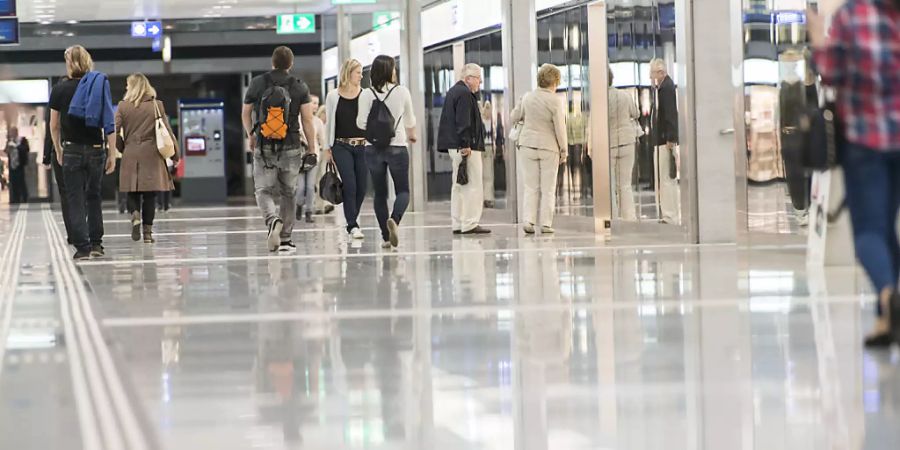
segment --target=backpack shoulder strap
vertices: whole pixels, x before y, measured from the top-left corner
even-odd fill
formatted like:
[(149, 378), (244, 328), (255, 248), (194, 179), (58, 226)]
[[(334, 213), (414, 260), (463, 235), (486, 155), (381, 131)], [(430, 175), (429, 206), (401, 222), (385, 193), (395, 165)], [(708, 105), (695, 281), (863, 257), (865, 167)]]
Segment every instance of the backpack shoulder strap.
[(387, 93), (387, 94), (383, 100), (385, 102), (386, 102), (392, 93), (399, 85), (394, 85)]

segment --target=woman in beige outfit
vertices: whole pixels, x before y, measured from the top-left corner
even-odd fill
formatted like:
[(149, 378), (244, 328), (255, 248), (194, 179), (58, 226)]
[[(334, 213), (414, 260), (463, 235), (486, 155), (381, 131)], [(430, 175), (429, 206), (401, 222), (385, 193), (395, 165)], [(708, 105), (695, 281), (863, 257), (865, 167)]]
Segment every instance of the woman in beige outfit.
[(628, 93), (613, 87), (613, 73), (609, 69), (609, 93), (608, 97), (609, 107), (609, 119), (610, 147), (615, 183), (615, 199), (619, 217), (627, 221), (636, 221), (636, 213), (632, 183), (633, 171), (635, 159), (636, 141), (641, 132), (637, 121), (639, 113), (635, 99)]
[(523, 123), (517, 142), (520, 163), (523, 169), (525, 190), (524, 199), (524, 207), (525, 233), (530, 234), (535, 233), (535, 224), (539, 225), (543, 234), (550, 234), (554, 232), (552, 225), (555, 209), (555, 191), (558, 173), (558, 167), (566, 162), (568, 149), (565, 106), (556, 93), (561, 80), (561, 73), (555, 65), (545, 64), (538, 70), (538, 89), (526, 95), (513, 111), (511, 115), (511, 123)]
[[(128, 195), (128, 210), (131, 215), (132, 231), (132, 240), (139, 241), (143, 232), (144, 243), (153, 243), (152, 228), (155, 215), (157, 192), (173, 190), (174, 186), (169, 173), (166, 162), (159, 153), (156, 142), (155, 122), (158, 114), (163, 116), (168, 131), (175, 141), (174, 136), (170, 127), (163, 103), (156, 99), (156, 92), (143, 74), (133, 74), (127, 78), (127, 88), (124, 100), (119, 103), (116, 115), (117, 147), (123, 154), (119, 183), (120, 191)], [(178, 160), (178, 151), (176, 143), (176, 152), (173, 160)]]

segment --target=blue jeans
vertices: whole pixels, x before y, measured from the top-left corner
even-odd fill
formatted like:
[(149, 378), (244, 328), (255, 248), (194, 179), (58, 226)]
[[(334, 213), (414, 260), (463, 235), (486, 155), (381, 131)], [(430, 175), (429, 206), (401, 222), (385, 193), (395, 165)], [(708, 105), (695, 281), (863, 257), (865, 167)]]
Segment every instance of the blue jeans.
[(388, 193), (387, 174), (390, 173), (395, 189), (396, 198), (394, 202), (393, 211), (389, 217), (399, 224), (409, 204), (410, 199), (409, 178), (409, 154), (406, 146), (391, 146), (385, 149), (378, 149), (372, 146), (367, 146), (365, 151), (367, 164), (372, 177), (374, 190), (374, 208), (384, 241), (388, 240), (389, 234), (387, 226), (388, 214), (388, 207), (387, 203)]
[[(879, 293), (887, 288), (895, 289), (900, 275), (900, 245), (897, 234), (897, 219), (900, 212), (900, 151), (877, 151), (855, 144), (847, 144), (842, 159), (846, 184), (847, 204), (850, 211), (857, 256), (873, 284)], [(881, 315), (879, 302), (879, 316)]]
[(316, 187), (318, 171), (318, 167), (313, 167), (308, 172), (300, 172), (297, 183), (295, 201), (298, 209), (310, 214), (314, 212), (313, 206), (316, 193)]
[(336, 141), (332, 150), (333, 158), (342, 181), (343, 207), (348, 231), (359, 227), (358, 220), (359, 214), (366, 195), (368, 170), (366, 163), (365, 146), (352, 146)]
[(64, 194), (67, 200), (70, 231), (70, 241), (78, 250), (90, 250), (93, 245), (101, 245), (104, 232), (102, 210), (101, 184), (104, 173), (107, 155), (100, 145), (96, 146), (69, 143), (63, 145), (63, 175), (65, 183)]

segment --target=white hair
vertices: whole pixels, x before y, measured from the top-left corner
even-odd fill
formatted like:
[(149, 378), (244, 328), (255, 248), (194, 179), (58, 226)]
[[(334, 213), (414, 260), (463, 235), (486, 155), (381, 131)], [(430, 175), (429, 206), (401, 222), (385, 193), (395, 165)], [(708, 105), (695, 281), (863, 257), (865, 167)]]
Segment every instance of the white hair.
[(651, 60), (650, 65), (651, 70), (660, 70), (667, 73), (668, 72), (667, 67), (665, 61), (659, 58), (654, 58), (656, 59)]
[(472, 76), (477, 77), (482, 77), (483, 69), (478, 64), (470, 63), (465, 65), (462, 71), (461, 76), (463, 80), (468, 77)]

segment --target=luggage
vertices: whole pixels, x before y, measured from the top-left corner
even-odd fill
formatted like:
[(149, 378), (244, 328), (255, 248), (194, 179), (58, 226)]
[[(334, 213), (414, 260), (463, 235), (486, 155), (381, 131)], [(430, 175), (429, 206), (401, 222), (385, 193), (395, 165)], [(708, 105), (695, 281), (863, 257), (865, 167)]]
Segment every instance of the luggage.
[(342, 182), (339, 177), (334, 162), (329, 162), (326, 166), (326, 172), (321, 179), (319, 185), (319, 193), (322, 198), (323, 199), (335, 205), (343, 204)]

